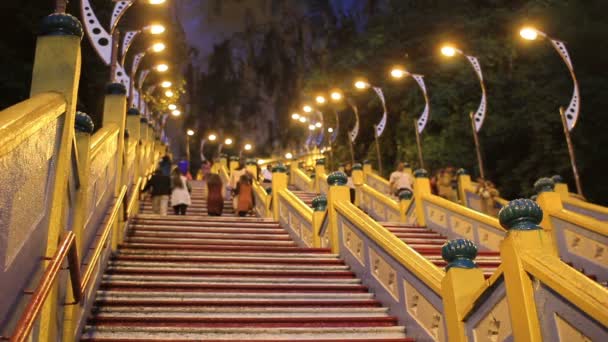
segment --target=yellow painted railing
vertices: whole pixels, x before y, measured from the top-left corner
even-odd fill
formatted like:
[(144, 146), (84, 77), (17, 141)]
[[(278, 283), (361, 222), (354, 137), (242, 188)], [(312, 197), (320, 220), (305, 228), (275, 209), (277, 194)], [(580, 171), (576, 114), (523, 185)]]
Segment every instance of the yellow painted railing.
[(387, 195), (391, 193), (389, 181), (382, 177), (374, 173), (366, 172), (364, 175), (364, 181), (367, 185), (380, 193)]
[(329, 176), (325, 173), (321, 173), (321, 174), (316, 175), (316, 181), (318, 185), (317, 187), (318, 189), (320, 194), (327, 194), (329, 187), (327, 181), (327, 177)]
[(584, 201), (571, 196), (562, 196), (562, 201), (565, 208), (571, 211), (582, 215), (586, 215), (600, 221), (608, 222), (608, 207), (606, 207)]
[(267, 217), (272, 217), (271, 206), (270, 208), (272, 195), (267, 194), (266, 190), (265, 190), (256, 179), (253, 183), (253, 192), (255, 199), (255, 210), (258, 216), (266, 218)]
[(314, 180), (311, 179), (305, 172), (298, 168), (292, 168), (293, 178), (293, 185), (294, 185), (299, 189), (303, 191), (308, 191), (313, 192), (314, 190)]
[(400, 204), (392, 198), (380, 192), (366, 184), (364, 184), (356, 187), (357, 205), (361, 209), (376, 220), (386, 222), (398, 222), (402, 220), (402, 216)]
[(313, 210), (287, 189), (284, 189), (277, 194), (276, 200), (278, 201), (279, 209), (279, 221), (291, 234), (297, 241), (307, 247), (318, 247), (318, 241), (316, 244), (318, 233), (318, 229), (315, 228), (313, 224)]

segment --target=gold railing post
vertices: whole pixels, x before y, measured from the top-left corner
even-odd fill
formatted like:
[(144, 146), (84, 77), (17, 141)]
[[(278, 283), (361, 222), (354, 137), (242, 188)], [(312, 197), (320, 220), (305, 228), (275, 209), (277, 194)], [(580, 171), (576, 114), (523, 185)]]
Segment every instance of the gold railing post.
[(356, 190), (355, 195), (355, 205), (358, 207), (361, 203), (361, 197), (360, 195), (362, 190), (359, 188), (365, 184), (363, 166), (359, 163), (355, 163), (354, 165), (353, 163), (352, 174), (352, 180)]
[(271, 192), (273, 197), (272, 200), (272, 208), (273, 218), (278, 221), (279, 219), (279, 198), (278, 193), (287, 188), (287, 170), (285, 166), (281, 164), (279, 164), (272, 169), (272, 188)]
[(485, 281), (483, 273), (474, 262), (477, 252), (477, 248), (472, 241), (464, 239), (451, 240), (442, 247), (442, 257), (447, 263), (446, 270), (446, 274), (441, 283), (442, 286), (441, 291), (447, 330), (449, 341), (458, 342), (466, 342), (465, 325), (463, 321), (467, 313), (466, 311), (475, 298), (476, 293), (485, 286)]
[(325, 160), (326, 159), (322, 158), (321, 159), (317, 159), (315, 162), (315, 178), (313, 181), (313, 192), (318, 193), (320, 192), (320, 187), (319, 182), (321, 182), (323, 177), (321, 176), (326, 173), (325, 166)]
[[(55, 178), (52, 184), (47, 241), (44, 256), (51, 257), (55, 254), (61, 233), (65, 226), (65, 209), (71, 162), (71, 155), (74, 133), (75, 112), (80, 75), (81, 63), (81, 49), (80, 45), (83, 34), (82, 26), (76, 17), (63, 13), (55, 13), (46, 17), (43, 21), (38, 39), (37, 39), (30, 94), (32, 96), (46, 92), (57, 92), (62, 94), (66, 101), (66, 111), (64, 118), (61, 135), (61, 140), (55, 160)], [(34, 340), (46, 341), (55, 340), (59, 337), (56, 330), (57, 300), (56, 286), (42, 309), (39, 329), (40, 333)], [(48, 262), (44, 262), (41, 266), (46, 268)]]
[[(112, 83), (107, 85), (104, 101), (103, 120), (102, 125), (106, 126), (110, 124), (114, 124), (118, 126), (119, 130), (118, 135), (117, 149), (115, 158), (114, 189), (114, 197), (119, 194), (123, 185), (122, 178), (123, 167), (124, 145), (125, 142), (124, 135), (126, 123), (126, 87), (119, 83)], [(118, 218), (113, 229), (112, 238), (112, 250), (116, 250), (120, 239), (120, 228), (122, 224), (122, 219)]]
[(258, 178), (258, 173), (257, 164), (254, 159), (247, 159), (245, 163), (246, 165), (246, 169), (253, 177), (256, 181)]
[(338, 219), (338, 217), (335, 206), (339, 202), (350, 202), (350, 189), (346, 186), (347, 182), (347, 175), (343, 172), (337, 171), (339, 172), (333, 172), (328, 176), (327, 180), (329, 188), (327, 196), (328, 208), (327, 207), (328, 213), (329, 226), (328, 228), (332, 253), (339, 253)]
[(425, 213), (424, 211), (423, 198), (431, 194), (430, 183), (428, 177), (428, 172), (423, 169), (418, 169), (413, 173), (414, 177), (414, 195), (416, 215), (417, 223), (421, 226), (426, 226)]
[(136, 184), (137, 180), (140, 176), (140, 162), (142, 146), (140, 142), (141, 137), (141, 133), (140, 114), (137, 108), (130, 108), (127, 112), (126, 126), (129, 133), (129, 140), (135, 142), (135, 153), (133, 169), (133, 178), (132, 180), (133, 184)]
[(327, 209), (327, 197), (324, 195), (320, 195), (316, 197), (312, 200), (313, 212), (312, 222), (313, 232), (313, 247), (318, 248), (322, 247), (321, 237), (320, 237), (319, 233), (322, 227), (323, 219), (325, 217)]
[(499, 213), (499, 220), (502, 226), (508, 230), (507, 235), (500, 245), (500, 252), (504, 273), (505, 285), (514, 340), (519, 341), (542, 341), (542, 337), (534, 294), (534, 290), (531, 278), (522, 266), (521, 255), (528, 252), (553, 255), (553, 248), (552, 239), (538, 225), (542, 220), (543, 212), (536, 202), (528, 199), (519, 199), (510, 202)]
[(457, 186), (458, 195), (460, 203), (468, 208), (468, 203), (466, 195), (466, 189), (470, 189), (472, 187), (471, 178), (465, 169), (461, 168), (456, 171), (458, 181)]
[(412, 201), (413, 197), (413, 192), (408, 189), (404, 189), (406, 190), (402, 190), (399, 194), (399, 204), (400, 218), (400, 222), (405, 223), (407, 222), (407, 212)]

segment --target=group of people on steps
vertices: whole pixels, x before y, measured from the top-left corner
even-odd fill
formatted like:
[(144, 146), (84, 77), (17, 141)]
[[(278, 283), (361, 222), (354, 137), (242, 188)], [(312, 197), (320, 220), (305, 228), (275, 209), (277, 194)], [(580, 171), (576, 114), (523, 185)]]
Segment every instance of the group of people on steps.
[[(169, 203), (172, 207), (175, 215), (186, 215), (187, 209), (191, 204), (191, 196), (192, 188), (190, 182), (191, 178), (187, 164), (179, 163), (174, 166), (169, 156), (164, 155), (153, 175), (144, 187), (143, 192), (149, 192), (152, 198), (152, 205), (153, 213), (163, 216), (167, 216)], [(251, 213), (254, 207), (253, 184), (253, 175), (245, 169), (244, 165), (240, 164), (238, 168), (232, 172), (228, 188), (232, 197), (233, 205), (236, 214), (242, 217)], [(209, 216), (222, 216), (224, 207), (224, 185), (219, 175), (205, 171), (204, 177), (207, 187), (207, 211)]]

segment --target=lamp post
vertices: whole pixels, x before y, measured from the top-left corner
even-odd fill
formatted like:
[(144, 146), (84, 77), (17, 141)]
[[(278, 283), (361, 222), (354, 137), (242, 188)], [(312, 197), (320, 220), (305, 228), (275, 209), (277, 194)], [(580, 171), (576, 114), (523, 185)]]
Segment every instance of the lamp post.
[(187, 129), (186, 134), (186, 157), (189, 164), (190, 164), (190, 137), (191, 137), (195, 134), (194, 130), (190, 129)]
[(357, 79), (354, 84), (354, 87), (359, 90), (365, 90), (371, 87), (377, 95), (382, 103), (383, 109), (383, 115), (379, 123), (373, 126), (376, 149), (377, 158), (378, 162), (378, 169), (380, 174), (383, 175), (383, 168), (382, 163), (380, 146), (379, 139), (385, 127), (387, 118), (387, 112), (386, 103), (381, 88), (376, 86), (371, 85), (369, 82), (363, 79)]
[(253, 150), (253, 145), (249, 143), (245, 143), (240, 150), (239, 154), (239, 158), (241, 161), (243, 154), (244, 153), (248, 153)]
[(416, 74), (412, 74), (406, 71), (404, 68), (397, 66), (392, 69), (390, 73), (394, 79), (401, 79), (405, 77), (410, 76), (415, 80), (423, 94), (425, 102), (425, 106), (421, 115), (418, 120), (414, 120), (414, 126), (415, 130), (416, 138), (417, 149), (420, 168), (424, 169), (424, 163), (422, 150), (421, 139), (420, 135), (425, 127), (428, 120), (429, 112), (429, 101), (423, 76)]
[(578, 82), (575, 74), (574, 69), (564, 42), (552, 38), (543, 32), (531, 27), (525, 27), (520, 30), (520, 35), (523, 39), (533, 41), (539, 37), (544, 38), (549, 40), (554, 48), (561, 57), (568, 69), (573, 82), (574, 89), (570, 102), (567, 108), (560, 107), (559, 110), (568, 149), (571, 166), (573, 173), (577, 192), (580, 196), (584, 196), (576, 162), (575, 152), (571, 138), (570, 131), (576, 126), (580, 111), (580, 96)]
[(480, 103), (476, 112), (470, 112), (469, 116), (471, 121), (476, 152), (479, 170), (481, 179), (485, 181), (485, 176), (480, 144), (478, 136), (478, 132), (482, 127), (486, 111), (486, 91), (482, 73), (480, 65), (476, 57), (464, 54), (462, 51), (450, 45), (446, 45), (441, 48), (441, 54), (447, 57), (454, 57), (456, 54), (464, 56), (472, 66), (478, 78), (481, 88), (482, 94)]

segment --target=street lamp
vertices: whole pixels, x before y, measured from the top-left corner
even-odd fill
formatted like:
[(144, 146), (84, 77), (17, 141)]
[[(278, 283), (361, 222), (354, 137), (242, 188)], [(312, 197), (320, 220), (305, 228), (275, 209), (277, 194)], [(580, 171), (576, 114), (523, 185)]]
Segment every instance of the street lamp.
[(174, 95), (173, 91), (169, 90), (168, 89), (165, 93), (165, 96), (168, 97), (173, 97)]
[(424, 163), (420, 135), (425, 127), (428, 120), (430, 106), (425, 84), (424, 81), (424, 77), (421, 75), (413, 74), (409, 73), (406, 69), (400, 66), (396, 66), (391, 69), (390, 74), (392, 78), (397, 79), (401, 79), (405, 77), (410, 76), (415, 80), (423, 94), (425, 101), (425, 106), (422, 113), (418, 119), (419, 120), (414, 120), (414, 124), (420, 168), (424, 168)]
[(334, 129), (330, 127), (327, 129), (328, 133), (333, 133), (334, 131)]
[(164, 81), (161, 83), (161, 87), (166, 88), (168, 88), (172, 86), (172, 82), (168, 81)]
[(293, 113), (291, 116), (293, 120), (297, 120), (296, 121), (300, 119), (300, 117), (299, 113)]
[(148, 3), (154, 5), (162, 4), (165, 3), (166, 0), (148, 0)]
[(308, 120), (306, 117), (302, 116), (301, 117), (300, 115), (299, 120), (301, 123), (306, 123)]
[(308, 113), (312, 112), (312, 107), (308, 105), (304, 105), (302, 108), (304, 112)]
[(159, 64), (154, 67), (155, 70), (159, 72), (165, 72), (169, 70), (169, 66), (168, 65), (163, 63), (164, 64)]
[(541, 37), (549, 40), (566, 65), (568, 69), (573, 82), (573, 94), (567, 108), (559, 107), (564, 132), (568, 149), (571, 164), (578, 195), (583, 196), (582, 186), (578, 172), (573, 144), (571, 139), (570, 132), (575, 126), (580, 112), (580, 95), (578, 83), (570, 57), (564, 42), (550, 37), (547, 34), (532, 27), (524, 27), (519, 32), (521, 37), (526, 40), (533, 41)]
[(169, 110), (176, 110), (177, 108), (178, 107), (174, 104), (169, 104), (168, 107)]
[(181, 111), (176, 109), (177, 110), (174, 110), (170, 113), (174, 116), (176, 116), (176, 117), (181, 115)]
[(163, 51), (166, 49), (166, 45), (164, 43), (160, 42), (157, 42), (153, 44), (151, 48), (152, 51), (158, 53)]
[(291, 160), (293, 158), (293, 154), (289, 152), (288, 152), (285, 154), (285, 158), (289, 160)]
[(195, 134), (194, 130), (190, 129), (187, 129), (186, 134), (186, 153), (188, 162), (190, 165), (190, 137), (194, 135)]
[(382, 105), (383, 109), (383, 114), (381, 119), (378, 124), (373, 126), (375, 142), (376, 146), (376, 151), (378, 163), (378, 169), (380, 174), (383, 174), (383, 169), (380, 149), (380, 145), (379, 138), (383, 132), (386, 124), (387, 118), (387, 110), (384, 96), (381, 88), (376, 86), (372, 86), (369, 82), (362, 78), (358, 78), (354, 83), (354, 87), (360, 91), (365, 90), (371, 87), (374, 91), (378, 97)]
[(481, 151), (478, 135), (478, 132), (482, 127), (486, 111), (486, 90), (480, 65), (478, 60), (475, 56), (466, 55), (460, 50), (451, 45), (444, 45), (441, 49), (441, 53), (445, 56), (450, 58), (458, 54), (464, 56), (469, 62), (473, 68), (479, 80), (482, 92), (481, 96), (481, 100), (477, 110), (474, 114), (473, 111), (469, 114), (473, 130), (473, 134), (477, 157), (479, 170), (481, 179), (484, 180), (485, 176)]
[(217, 137), (215, 134), (211, 134), (208, 136), (208, 140), (214, 142), (212, 141), (216, 141)]
[(322, 123), (320, 122), (316, 122), (315, 125), (316, 128), (321, 128), (322, 127)]
[(317, 95), (319, 96), (316, 96), (315, 101), (316, 101), (318, 105), (319, 104), (321, 105), (325, 103), (326, 101), (325, 97), (321, 95)]
[(331, 99), (335, 102), (339, 101), (343, 98), (343, 94), (339, 91), (335, 90), (333, 91), (332, 91), (330, 95)]
[(193, 136), (195, 132), (191, 129), (188, 129), (187, 131), (187, 135), (189, 136)]
[(226, 138), (224, 142), (225, 145), (229, 146), (233, 144), (233, 140), (230, 138)]
[(252, 145), (250, 144), (245, 144), (244, 146), (244, 150), (247, 151), (251, 151), (252, 149)]
[(309, 127), (308, 127), (310, 131), (314, 131), (316, 128), (315, 124), (310, 124)]

